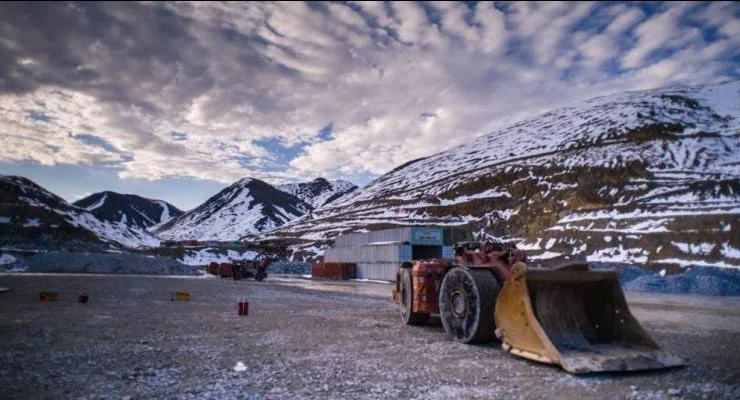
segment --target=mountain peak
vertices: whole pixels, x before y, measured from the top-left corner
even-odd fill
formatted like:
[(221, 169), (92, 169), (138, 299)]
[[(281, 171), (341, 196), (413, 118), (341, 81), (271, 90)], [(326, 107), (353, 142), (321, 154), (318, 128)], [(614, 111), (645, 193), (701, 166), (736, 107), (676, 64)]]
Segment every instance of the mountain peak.
[(249, 177), (245, 177), (234, 183), (234, 185), (247, 186), (253, 182), (258, 180)]
[(261, 180), (252, 178), (243, 178), (224, 189), (196, 208), (164, 224), (155, 231), (164, 239), (177, 240), (237, 240), (245, 236), (259, 233), (271, 230), (305, 214), (311, 207), (296, 197), (284, 192)]
[(111, 191), (104, 191), (87, 196), (72, 203), (76, 206), (83, 208), (92, 213), (101, 220), (112, 222), (119, 222), (134, 228), (145, 230), (157, 225), (163, 224), (169, 220), (184, 213), (176, 207), (164, 201), (146, 198), (131, 194), (123, 194)]

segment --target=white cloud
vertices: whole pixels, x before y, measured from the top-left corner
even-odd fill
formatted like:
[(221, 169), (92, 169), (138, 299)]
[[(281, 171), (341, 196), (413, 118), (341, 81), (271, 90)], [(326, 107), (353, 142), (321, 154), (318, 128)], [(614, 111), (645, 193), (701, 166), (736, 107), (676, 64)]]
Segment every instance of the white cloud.
[[(461, 3), (355, 2), (345, 3), (168, 3), (164, 6), (181, 17), (173, 23), (178, 46), (158, 47), (161, 40), (135, 44), (123, 53), (117, 37), (101, 37), (75, 46), (71, 56), (97, 74), (90, 81), (41, 83), (24, 94), (8, 92), (0, 96), (0, 139), (9, 145), (0, 150), (0, 161), (34, 160), (46, 164), (118, 165), (121, 176), (154, 179), (175, 175), (229, 182), (245, 176), (277, 181), (329, 175), (381, 174), (404, 162), (429, 155), (534, 114), (601, 94), (679, 82), (690, 83), (707, 82), (726, 76), (738, 49), (737, 20), (727, 16), (730, 3), (703, 6), (694, 27), (681, 25), (681, 18), (694, 5), (669, 5), (652, 16), (629, 4), (556, 3), (479, 3), (472, 7)], [(13, 63), (15, 73), (41, 74), (49, 59), (44, 52), (28, 52)], [(288, 160), (262, 146), (265, 140), (303, 149)], [(721, 31), (721, 38), (706, 44), (698, 28), (706, 24)], [(135, 24), (123, 5), (102, 5), (115, 8), (110, 14)], [(615, 60), (632, 70), (620, 75), (604, 66)], [(669, 57), (647, 64), (652, 54), (668, 49)], [(318, 131), (332, 123), (332, 137), (319, 138)], [(33, 110), (45, 113), (49, 122), (28, 117)], [(107, 145), (80, 139), (79, 134), (91, 134)], [(157, 32), (168, 24), (141, 27)]]
[(505, 16), (503, 12), (496, 9), (493, 2), (482, 2), (477, 5), (474, 21), (481, 26), (481, 31), (480, 48), (483, 53), (488, 53), (494, 55), (498, 55), (505, 50), (506, 44), (508, 37), (505, 25)]
[(638, 8), (629, 8), (629, 9), (617, 15), (607, 27), (606, 32), (611, 35), (619, 35), (630, 29), (639, 21), (643, 19), (645, 15), (643, 11)]
[(669, 3), (669, 8), (665, 11), (648, 19), (635, 28), (636, 44), (621, 59), (622, 67), (628, 69), (642, 67), (646, 63), (649, 56), (659, 49), (670, 50), (683, 46), (701, 37), (700, 32), (694, 28), (680, 26), (679, 19), (696, 4), (676, 2), (677, 3)]

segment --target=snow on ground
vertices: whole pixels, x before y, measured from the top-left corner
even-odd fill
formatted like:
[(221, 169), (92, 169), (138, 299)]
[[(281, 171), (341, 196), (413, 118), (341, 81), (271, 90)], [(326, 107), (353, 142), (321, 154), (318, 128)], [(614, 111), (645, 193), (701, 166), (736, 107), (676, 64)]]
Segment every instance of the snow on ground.
[(86, 208), (86, 210), (91, 211), (101, 207), (104, 205), (106, 200), (107, 200), (108, 195), (106, 192), (96, 203)]
[(704, 267), (718, 267), (732, 269), (740, 269), (737, 265), (728, 264), (720, 261), (687, 260), (672, 258), (667, 259), (662, 259), (654, 261), (655, 263), (664, 264), (676, 264), (685, 267), (697, 266)]
[(383, 281), (379, 280), (363, 279), (350, 279), (350, 281), (362, 282), (375, 283), (389, 284), (393, 284), (393, 282)]
[(676, 247), (684, 253), (689, 254), (700, 254), (705, 255), (710, 253), (714, 248), (716, 246), (712, 243), (684, 243), (672, 241), (670, 243)]
[(227, 250), (226, 254), (215, 249), (211, 248), (207, 248), (194, 252), (189, 252), (184, 255), (183, 260), (177, 260), (186, 265), (196, 266), (207, 265), (212, 262), (223, 263), (245, 260), (252, 260), (257, 257), (258, 253), (253, 251), (247, 251), (242, 253), (232, 250)]
[(562, 254), (557, 252), (553, 252), (547, 251), (539, 255), (531, 257), (534, 259), (549, 259), (562, 256)]
[(165, 202), (157, 200), (154, 201), (162, 207), (162, 213), (160, 216), (159, 223), (163, 223), (169, 221), (171, 218), (170, 211), (169, 213), (169, 208)]
[(617, 247), (606, 248), (598, 249), (586, 257), (589, 262), (602, 262), (625, 263), (645, 263), (648, 259), (648, 255), (645, 250), (637, 248), (631, 248), (625, 249), (621, 244)]
[(542, 240), (541, 238), (538, 238), (536, 242), (535, 243), (531, 243), (523, 242), (519, 244), (517, 244), (517, 248), (526, 251), (534, 251), (539, 250), (541, 249), (540, 244)]
[(728, 243), (724, 243), (721, 252), (725, 257), (735, 259), (740, 259), (740, 249), (736, 248), (732, 246)]
[(683, 209), (678, 209), (662, 211), (646, 211), (639, 209), (627, 212), (621, 212), (617, 210), (602, 210), (570, 214), (562, 218), (558, 223), (571, 222), (589, 220), (601, 220), (605, 219), (616, 220), (642, 218), (668, 217), (701, 215), (714, 214), (740, 214), (740, 207), (730, 207), (718, 209), (714, 206), (688, 205)]
[(4, 216), (0, 216), (0, 223), (4, 224), (8, 224), (12, 223), (11, 218), (9, 217)]
[[(738, 94), (740, 90), (740, 81), (736, 81), (727, 84), (707, 87), (703, 88), (694, 96), (700, 98), (717, 113), (723, 116), (736, 116), (740, 114), (740, 104), (737, 100)], [(740, 122), (736, 119), (733, 122), (736, 127)]]
[(483, 192), (477, 194), (471, 195), (463, 195), (451, 200), (446, 199), (442, 199), (439, 205), (444, 206), (459, 204), (471, 201), (471, 200), (485, 198), (511, 197), (507, 190), (495, 188), (496, 189), (489, 189)]

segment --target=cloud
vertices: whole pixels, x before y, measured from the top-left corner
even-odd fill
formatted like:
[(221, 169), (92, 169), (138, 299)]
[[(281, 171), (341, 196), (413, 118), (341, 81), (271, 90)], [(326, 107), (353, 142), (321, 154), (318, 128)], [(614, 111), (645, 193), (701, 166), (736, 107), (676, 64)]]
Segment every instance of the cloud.
[(641, 67), (647, 63), (650, 56), (659, 50), (668, 51), (673, 50), (701, 37), (700, 31), (695, 28), (681, 25), (680, 20), (695, 4), (678, 2), (674, 3), (668, 3), (668, 9), (653, 17), (648, 19), (635, 28), (636, 44), (621, 59), (622, 67), (627, 69)]
[(740, 47), (737, 2), (640, 6), (629, 3), (479, 3), (359, 2), (339, 3), (263, 2), (228, 3), (202, 2), (142, 3), (2, 3), (0, 9), (0, 112), (0, 161), (115, 167), (120, 177), (154, 179), (177, 176), (228, 182), (248, 176), (279, 182), (316, 177), (364, 177), (381, 174), (404, 162), (444, 150), (531, 115), (583, 99), (613, 92), (676, 83), (699, 83), (738, 77), (737, 54)]

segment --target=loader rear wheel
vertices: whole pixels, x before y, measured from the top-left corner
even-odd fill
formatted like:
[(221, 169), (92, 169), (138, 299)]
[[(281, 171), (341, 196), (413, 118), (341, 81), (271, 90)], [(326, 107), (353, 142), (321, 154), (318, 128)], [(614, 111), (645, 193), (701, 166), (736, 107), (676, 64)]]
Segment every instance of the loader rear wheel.
[(411, 268), (403, 268), (401, 272), (400, 293), (399, 292), (400, 302), (400, 313), (402, 321), (405, 325), (425, 325), (428, 321), (431, 314), (413, 312), (413, 287), (411, 273)]
[(487, 342), (493, 339), (495, 330), (494, 317), (495, 302), (500, 290), (500, 286), (491, 272), (485, 269), (471, 269), (460, 267), (454, 267), (445, 276), (441, 284), (439, 299), (440, 318), (445, 330), (456, 341), (464, 343), (478, 343)]

